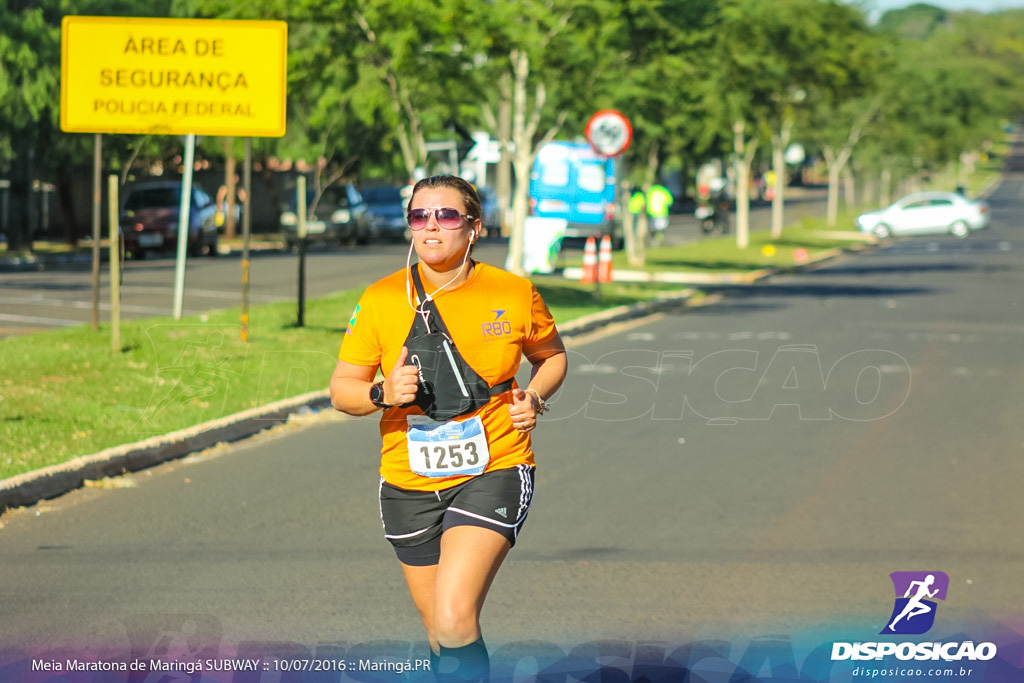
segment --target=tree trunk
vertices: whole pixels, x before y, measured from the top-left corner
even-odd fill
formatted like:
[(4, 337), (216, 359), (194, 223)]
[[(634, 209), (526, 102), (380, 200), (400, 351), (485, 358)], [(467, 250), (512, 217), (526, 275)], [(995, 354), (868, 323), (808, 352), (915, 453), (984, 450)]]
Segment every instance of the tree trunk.
[[(627, 259), (631, 266), (642, 266), (644, 261), (642, 242), (638, 242), (638, 226), (640, 214), (634, 215), (630, 210), (630, 189), (628, 181), (622, 180), (620, 187), (620, 213), (623, 217), (622, 223)], [(636, 254), (640, 254), (638, 262)]]
[(835, 154), (833, 149), (829, 147), (823, 147), (822, 151), (826, 162), (828, 173), (827, 208), (826, 212), (827, 226), (834, 227), (837, 221), (838, 207), (838, 197), (840, 176), (841, 168)]
[[(828, 171), (829, 184), (828, 191), (827, 216), (827, 224), (830, 228), (834, 228), (837, 222), (838, 212), (838, 204), (840, 184), (843, 172), (852, 153), (852, 144), (843, 148), (837, 153), (835, 149), (828, 145), (822, 145), (822, 154), (825, 160)], [(852, 179), (846, 187), (846, 199), (848, 204), (852, 203)]]
[(772, 202), (771, 217), (771, 231), (772, 239), (777, 240), (782, 237), (784, 226), (784, 190), (786, 183), (786, 174), (785, 151), (790, 142), (793, 123), (792, 119), (787, 118), (782, 123), (779, 134), (773, 137), (772, 166), (775, 173)]
[[(646, 261), (646, 244), (650, 229), (650, 214), (645, 210), (636, 215), (636, 220), (632, 221), (632, 234), (626, 233), (627, 259), (632, 267), (642, 267)], [(648, 153), (645, 170), (645, 182), (642, 189), (646, 198), (649, 190), (656, 180), (659, 166), (660, 143), (656, 140), (651, 143)], [(630, 198), (627, 184), (623, 182), (622, 203), (626, 208), (626, 213), (629, 214), (628, 207)]]
[(406, 169), (406, 173), (408, 178), (412, 179), (417, 165), (416, 159), (404, 124), (399, 123), (397, 127), (396, 134), (402, 156)]
[[(834, 228), (837, 222), (838, 206), (838, 195), (841, 173), (850, 159), (854, 148), (864, 133), (864, 128), (876, 115), (881, 102), (881, 98), (875, 98), (851, 128), (842, 147), (837, 150), (835, 146), (824, 143), (820, 144), (828, 169), (829, 184), (828, 193), (827, 225)], [(854, 203), (852, 181), (847, 186), (846, 199), (849, 206)]]
[(750, 170), (757, 146), (756, 139), (746, 140), (744, 132), (745, 124), (741, 120), (733, 123), (735, 160), (734, 167), (736, 174), (736, 219), (735, 223), (736, 231), (736, 241), (738, 248), (745, 249), (749, 247), (750, 238), (749, 234)]
[(511, 221), (509, 217), (512, 204), (512, 164), (511, 153), (512, 121), (512, 82), (510, 74), (506, 73), (499, 79), (498, 88), (500, 99), (498, 110), (496, 133), (500, 146), (500, 157), (496, 171), (496, 183), (495, 192), (501, 223), (500, 233), (507, 237)]
[[(528, 209), (528, 182), (517, 182), (513, 194), (513, 219), (509, 233), (509, 242), (506, 269), (513, 274), (525, 275), (523, 264), (525, 222)], [(517, 178), (528, 178), (533, 162), (533, 155), (529, 152), (521, 153), (518, 146), (514, 159), (513, 164)]]
[(22, 251), (31, 251), (33, 247), (33, 233), (36, 222), (36, 213), (35, 209), (36, 195), (33, 189), (35, 170), (34, 160), (35, 152), (34, 141), (22, 147), (20, 161), (16, 150), (15, 157), (15, 177), (9, 189), (11, 211), (8, 235), (8, 250), (13, 252)]
[(513, 159), (513, 164), (517, 180), (513, 196), (513, 218), (509, 233), (509, 247), (506, 267), (509, 271), (520, 276), (525, 274), (522, 264), (526, 217), (528, 212), (529, 178), (537, 151), (553, 138), (568, 115), (567, 111), (560, 112), (555, 123), (534, 147), (533, 141), (540, 122), (541, 113), (546, 101), (546, 89), (543, 82), (537, 83), (532, 110), (528, 118), (527, 113), (529, 106), (527, 89), (530, 70), (529, 57), (525, 51), (515, 49), (510, 52), (510, 62), (513, 73), (512, 139), (515, 149)]
[(853, 173), (849, 164), (845, 164), (842, 175), (844, 187), (843, 198), (844, 196), (844, 208), (848, 211), (852, 210), (856, 205), (855, 192), (855, 183)]
[(525, 51), (513, 50), (510, 57), (514, 80), (513, 86), (512, 135), (515, 148), (513, 164), (517, 180), (513, 197), (513, 220), (509, 230), (508, 270), (514, 274), (523, 275), (523, 245), (524, 227), (528, 206), (529, 177), (533, 162), (532, 141), (527, 125), (527, 81), (529, 74), (529, 59)]
[(68, 172), (66, 167), (62, 167), (59, 171), (58, 192), (62, 218), (62, 241), (69, 246), (76, 246), (78, 241), (78, 231), (75, 219), (76, 215), (75, 210), (74, 192), (72, 191), (73, 177), (73, 172)]

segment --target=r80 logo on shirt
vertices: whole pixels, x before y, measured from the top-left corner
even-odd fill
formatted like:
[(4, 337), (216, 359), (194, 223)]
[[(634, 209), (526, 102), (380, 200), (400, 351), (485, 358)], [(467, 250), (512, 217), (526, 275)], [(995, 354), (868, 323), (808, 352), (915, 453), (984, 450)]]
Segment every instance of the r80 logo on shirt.
[(495, 317), (494, 321), (481, 324), (482, 335), (486, 338), (490, 338), (504, 336), (512, 335), (512, 327), (510, 321), (501, 319), (505, 312), (503, 309), (494, 309)]

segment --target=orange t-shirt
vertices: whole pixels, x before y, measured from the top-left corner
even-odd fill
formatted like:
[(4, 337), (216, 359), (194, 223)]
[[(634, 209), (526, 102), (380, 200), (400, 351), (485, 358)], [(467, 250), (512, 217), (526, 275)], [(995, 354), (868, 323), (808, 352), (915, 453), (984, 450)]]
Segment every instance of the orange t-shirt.
[[(525, 348), (550, 341), (557, 333), (553, 318), (532, 282), (487, 264), (475, 263), (467, 281), (456, 287), (443, 290), (433, 298), (459, 353), (491, 387), (515, 376)], [(413, 322), (414, 313), (407, 294), (407, 281), (414, 301), (415, 291), (407, 270), (403, 269), (371, 285), (362, 295), (353, 313), (339, 352), (339, 359), (351, 364), (379, 368), (386, 376), (396, 363)], [(445, 489), (468, 480), (471, 476), (427, 477), (413, 472), (410, 466), (406, 437), (407, 416), (423, 414), (419, 407), (395, 407), (384, 410), (380, 424), (382, 447), (380, 472), (385, 482), (404, 489), (431, 491)], [(529, 434), (520, 433), (513, 427), (508, 411), (511, 400), (510, 391), (493, 397), (482, 408), (454, 419), (459, 422), (480, 415), (486, 435), (490, 457), (485, 471), (504, 469), (520, 464), (534, 464)]]

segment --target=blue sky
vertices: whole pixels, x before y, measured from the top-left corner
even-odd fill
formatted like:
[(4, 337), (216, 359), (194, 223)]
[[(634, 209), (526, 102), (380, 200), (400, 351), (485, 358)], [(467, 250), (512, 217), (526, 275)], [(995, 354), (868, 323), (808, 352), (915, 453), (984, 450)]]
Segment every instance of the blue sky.
[(919, 1), (935, 6), (953, 10), (975, 9), (982, 12), (989, 12), (1004, 9), (1024, 9), (1024, 0), (869, 0), (869, 6), (881, 11), (905, 7)]
[(877, 21), (880, 16), (884, 11), (902, 8), (919, 2), (951, 10), (960, 10), (973, 9), (984, 13), (1006, 9), (1024, 9), (1024, 0), (863, 0), (862, 5), (867, 11), (867, 16), (871, 22)]

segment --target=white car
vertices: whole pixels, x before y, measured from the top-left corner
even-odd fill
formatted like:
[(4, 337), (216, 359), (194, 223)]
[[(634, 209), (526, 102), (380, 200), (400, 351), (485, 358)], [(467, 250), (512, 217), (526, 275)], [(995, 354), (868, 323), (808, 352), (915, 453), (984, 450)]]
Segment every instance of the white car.
[(862, 232), (871, 233), (881, 239), (899, 235), (950, 234), (962, 238), (968, 236), (971, 231), (988, 227), (990, 221), (989, 206), (984, 200), (970, 200), (957, 192), (931, 191), (911, 194), (903, 197), (888, 207), (880, 210), (863, 214), (857, 218), (858, 229)]

